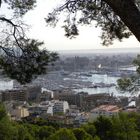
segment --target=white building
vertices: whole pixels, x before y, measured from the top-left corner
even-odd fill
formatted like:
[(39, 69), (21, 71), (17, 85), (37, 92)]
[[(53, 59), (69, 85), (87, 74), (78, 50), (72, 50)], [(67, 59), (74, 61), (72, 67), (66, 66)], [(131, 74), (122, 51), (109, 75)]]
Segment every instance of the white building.
[(121, 109), (122, 108), (117, 107), (119, 106), (113, 105), (102, 105), (98, 107), (93, 109), (94, 110), (91, 110), (89, 118), (89, 121), (93, 121), (94, 120), (98, 117), (100, 116), (104, 116), (108, 117), (111, 116), (118, 115), (118, 114)]
[(65, 114), (69, 108), (68, 102), (66, 101), (55, 101), (53, 108), (53, 114)]
[(45, 88), (42, 88), (41, 91), (42, 95), (44, 93), (50, 93), (51, 94), (51, 98), (53, 98), (53, 93), (54, 95), (53, 91), (49, 90)]
[(45, 101), (40, 103), (40, 104), (32, 106), (29, 108), (30, 114), (36, 114), (45, 116), (46, 115), (50, 115), (52, 116), (58, 114), (58, 115), (65, 114), (69, 108), (68, 102), (66, 101), (53, 100), (49, 101)]
[(47, 114), (53, 116), (53, 106), (49, 106), (47, 110)]
[(0, 91), (9, 90), (13, 89), (13, 80), (8, 81), (10, 80), (0, 80)]

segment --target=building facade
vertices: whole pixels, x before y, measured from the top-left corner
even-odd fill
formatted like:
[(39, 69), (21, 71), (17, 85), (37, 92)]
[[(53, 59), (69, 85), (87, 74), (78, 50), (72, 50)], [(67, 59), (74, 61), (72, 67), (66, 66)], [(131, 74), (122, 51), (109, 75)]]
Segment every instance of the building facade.
[(89, 120), (91, 121), (95, 119), (100, 116), (106, 116), (107, 117), (114, 116), (118, 115), (118, 114), (121, 110), (122, 109), (115, 105), (99, 105), (101, 106), (94, 108), (95, 109), (91, 110)]
[(69, 108), (68, 102), (66, 101), (56, 101), (53, 106), (53, 114), (61, 114), (59, 115), (63, 114), (62, 115), (66, 113)]

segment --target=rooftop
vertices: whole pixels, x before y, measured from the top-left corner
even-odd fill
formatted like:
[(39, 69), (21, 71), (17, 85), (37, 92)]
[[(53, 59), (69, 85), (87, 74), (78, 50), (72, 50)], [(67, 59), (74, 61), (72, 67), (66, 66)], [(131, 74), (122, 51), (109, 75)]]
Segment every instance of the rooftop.
[(98, 111), (111, 112), (119, 112), (120, 110), (120, 108), (118, 106), (114, 105), (102, 105), (98, 107), (93, 109), (93, 110), (90, 111), (93, 112)]

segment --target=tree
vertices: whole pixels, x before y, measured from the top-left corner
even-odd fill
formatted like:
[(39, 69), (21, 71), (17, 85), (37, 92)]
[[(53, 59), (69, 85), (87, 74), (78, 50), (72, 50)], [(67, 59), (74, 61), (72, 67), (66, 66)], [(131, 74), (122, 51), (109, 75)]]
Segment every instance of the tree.
[(137, 65), (137, 73), (140, 74), (140, 54), (139, 56), (138, 54), (136, 59), (134, 59), (133, 63), (136, 67)]
[(46, 73), (47, 66), (46, 68), (46, 66), (54, 62), (58, 57), (56, 53), (52, 53), (44, 49), (42, 50), (38, 48), (42, 45), (43, 45), (43, 42), (37, 41), (39, 40), (29, 39), (26, 35), (26, 31), (27, 25), (23, 24), (22, 18), (27, 12), (35, 7), (36, 0), (24, 0), (26, 1), (20, 0), (0, 0), (0, 9), (2, 5), (7, 4), (8, 8), (12, 10), (12, 17), (11, 15), (9, 19), (7, 15), (0, 15), (0, 24), (1, 22), (0, 31), (0, 68), (4, 70), (4, 74), (13, 79), (15, 79), (22, 84), (28, 83), (38, 75)]
[(95, 136), (93, 140), (99, 140), (101, 139), (97, 136)]
[(63, 12), (67, 12), (69, 16), (65, 16), (66, 18), (64, 21), (65, 25), (63, 26), (66, 32), (65, 36), (70, 37), (72, 37), (76, 35), (78, 35), (78, 30), (77, 25), (82, 24), (91, 24), (93, 20), (97, 22), (97, 26), (101, 27), (103, 31), (102, 34), (101, 38), (103, 39), (103, 44), (106, 45), (111, 44), (113, 40), (117, 38), (120, 40), (123, 38), (127, 38), (133, 33), (138, 40), (139, 42), (140, 40), (140, 13), (139, 8), (140, 0), (64, 0), (64, 4), (55, 9), (50, 13), (46, 19), (47, 24), (55, 25), (58, 21), (58, 16)]
[(4, 119), (2, 118), (7, 118), (7, 114), (4, 106), (1, 102), (0, 104), (0, 120)]
[(110, 140), (110, 136), (112, 128), (112, 124), (111, 119), (103, 116), (98, 117), (100, 118), (96, 118), (98, 119), (94, 122), (97, 132), (96, 132), (98, 136), (99, 136), (101, 140)]
[(118, 79), (117, 81), (117, 85), (118, 85), (120, 90), (125, 91), (131, 86), (132, 86), (131, 79), (127, 78), (121, 78), (123, 79)]
[(59, 130), (48, 138), (47, 140), (76, 140), (76, 139), (73, 133), (71, 133), (73, 132), (67, 129), (61, 129)]
[(77, 128), (73, 129), (73, 132), (77, 140), (93, 140), (92, 136), (85, 131), (83, 131), (85, 130), (80, 128)]
[(55, 129), (51, 126), (42, 126), (39, 130), (39, 137), (41, 140), (44, 139), (48, 138), (49, 136), (55, 133)]
[(138, 73), (134, 75), (126, 78), (122, 78), (117, 80), (117, 83), (118, 87), (120, 90), (126, 92), (124, 91), (128, 91), (132, 93), (137, 93), (135, 92), (139, 91), (140, 79), (139, 80), (140, 76), (140, 55), (136, 55), (138, 56), (133, 60), (134, 67), (135, 65), (137, 67), (136, 72)]
[(1, 102), (0, 104), (0, 140), (13, 140), (17, 138), (18, 132), (15, 126), (13, 125), (9, 119), (9, 117), (8, 117), (4, 106)]
[(89, 134), (93, 137), (96, 135), (96, 129), (94, 125), (92, 124), (86, 124), (81, 127)]
[[(38, 140), (39, 138), (39, 131), (40, 127), (37, 125), (30, 124), (30, 122), (28, 122), (21, 124), (17, 125), (18, 133), (19, 140), (20, 138), (23, 139), (24, 138), (25, 139), (29, 137), (29, 139), (37, 139)], [(22, 136), (23, 135), (25, 136)]]
[(112, 120), (112, 129), (110, 134), (111, 134), (113, 140), (137, 140), (139, 139), (138, 135), (139, 137), (139, 132), (137, 131), (137, 127), (135, 122), (136, 116), (133, 118), (134, 117), (129, 117), (129, 115), (128, 114), (124, 114), (120, 113), (118, 117), (114, 117), (110, 120)]
[(25, 127), (21, 125), (17, 125), (16, 128), (18, 130), (17, 139), (20, 140), (34, 140), (35, 138), (36, 137), (32, 137), (30, 133), (32, 133), (27, 131), (29, 130)]

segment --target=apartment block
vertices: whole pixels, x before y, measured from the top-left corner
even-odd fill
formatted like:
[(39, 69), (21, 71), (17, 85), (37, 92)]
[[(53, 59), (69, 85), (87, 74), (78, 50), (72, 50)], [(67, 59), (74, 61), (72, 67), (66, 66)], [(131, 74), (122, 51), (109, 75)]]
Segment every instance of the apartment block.
[(118, 114), (122, 109), (115, 105), (100, 105), (100, 106), (95, 108), (92, 110), (91, 110), (89, 119), (90, 121), (95, 119), (100, 116), (104, 116), (108, 117), (118, 115)]
[(28, 99), (28, 95), (26, 91), (27, 90), (5, 90), (7, 91), (3, 91), (2, 94), (2, 101), (9, 101), (13, 100), (18, 101), (27, 101)]
[(69, 108), (68, 102), (66, 101), (56, 101), (53, 106), (53, 114), (65, 114)]

